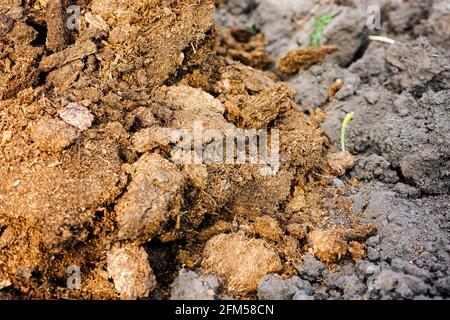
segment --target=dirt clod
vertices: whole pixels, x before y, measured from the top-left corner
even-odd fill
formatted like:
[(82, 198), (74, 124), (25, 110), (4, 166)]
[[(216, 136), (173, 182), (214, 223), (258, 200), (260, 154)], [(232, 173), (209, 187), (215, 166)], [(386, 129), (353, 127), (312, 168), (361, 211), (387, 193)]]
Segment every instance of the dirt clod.
[(311, 285), (307, 280), (303, 280), (296, 276), (289, 279), (285, 280), (280, 276), (276, 274), (271, 274), (264, 277), (261, 281), (258, 286), (258, 299), (263, 300), (298, 300), (294, 297), (304, 296), (302, 300), (311, 300), (314, 299), (310, 296), (313, 291)]
[(348, 247), (346, 241), (345, 243), (344, 236), (342, 230), (336, 229), (330, 230), (316, 230), (308, 235), (308, 241), (312, 249), (313, 254), (324, 263), (335, 263), (342, 259), (348, 251)]
[(81, 131), (85, 131), (91, 127), (93, 120), (94, 122), (94, 117), (89, 110), (85, 107), (77, 103), (70, 103), (60, 111), (59, 115), (62, 120), (68, 124), (71, 125)]
[(251, 239), (239, 234), (223, 234), (214, 237), (208, 241), (203, 254), (202, 266), (205, 272), (211, 272), (224, 278), (228, 290), (238, 293), (252, 291), (256, 290), (260, 280), (266, 274), (279, 271), (282, 267), (281, 262), (275, 250), (271, 247), (263, 240)]
[(69, 146), (77, 139), (78, 135), (77, 130), (73, 127), (63, 122), (63, 121), (51, 119), (52, 120), (41, 120), (31, 126), (31, 139), (38, 145), (40, 150), (45, 151), (54, 152), (58, 152), (63, 150)]
[(216, 277), (211, 275), (199, 275), (194, 272), (182, 269), (179, 275), (176, 279), (171, 285), (171, 300), (214, 300), (218, 292), (219, 287), (219, 283)]
[(159, 234), (170, 216), (176, 216), (179, 212), (181, 205), (181, 193), (184, 186), (184, 177), (175, 166), (157, 154), (147, 154), (140, 158), (140, 160), (133, 165), (132, 172), (132, 180), (125, 193), (116, 206), (118, 226), (118, 237), (122, 239), (145, 242), (151, 240), (155, 235)]
[(339, 153), (330, 153), (327, 157), (328, 163), (331, 173), (337, 176), (341, 176), (345, 174), (348, 170), (354, 167), (356, 159), (353, 155), (348, 152), (341, 152)]
[(280, 227), (279, 226), (276, 220), (268, 216), (263, 216), (265, 217), (258, 217), (255, 222), (255, 232), (261, 236), (261, 237), (274, 241), (279, 241), (283, 235), (284, 233)]
[(113, 279), (116, 289), (120, 294), (121, 298), (127, 300), (131, 299), (144, 298), (148, 297), (151, 292), (156, 286), (155, 277), (149, 263), (147, 254), (143, 248), (132, 246), (134, 245), (125, 245), (111, 250), (107, 255), (108, 272), (110, 277)]

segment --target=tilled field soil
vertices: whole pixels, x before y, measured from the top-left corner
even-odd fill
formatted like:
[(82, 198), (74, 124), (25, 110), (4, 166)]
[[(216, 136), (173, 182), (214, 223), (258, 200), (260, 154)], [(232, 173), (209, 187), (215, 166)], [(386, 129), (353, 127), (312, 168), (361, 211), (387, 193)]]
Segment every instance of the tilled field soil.
[[(450, 294), (450, 135), (450, 70), (449, 57), (450, 3), (446, 1), (380, 1), (382, 26), (373, 32), (367, 28), (368, 10), (377, 1), (240, 0), (217, 1), (115, 0), (0, 1), (0, 299), (52, 298), (63, 299), (379, 299), (448, 298)], [(250, 133), (279, 146), (278, 160), (270, 166), (237, 161), (251, 148), (249, 142), (237, 147), (231, 158), (215, 157), (223, 137), (239, 137)], [(341, 123), (350, 111), (355, 114), (347, 129), (347, 153), (339, 149)], [(69, 6), (80, 9), (80, 20), (66, 11)], [(331, 17), (318, 32), (318, 19), (324, 16)], [(371, 40), (373, 35), (388, 37), (392, 43)], [(75, 30), (67, 21), (77, 21)]]

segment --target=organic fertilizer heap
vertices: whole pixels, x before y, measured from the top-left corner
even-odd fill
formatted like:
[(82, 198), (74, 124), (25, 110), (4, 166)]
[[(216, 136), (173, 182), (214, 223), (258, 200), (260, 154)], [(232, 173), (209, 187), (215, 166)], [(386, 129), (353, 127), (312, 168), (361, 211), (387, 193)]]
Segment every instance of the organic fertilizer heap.
[[(263, 50), (232, 41), (224, 34), (217, 35), (212, 17), (214, 6), (211, 0), (166, 1), (152, 0), (135, 1), (123, 0), (34, 1), (0, 0), (0, 289), (4, 297), (133, 299), (159, 295), (167, 298), (169, 286), (178, 275), (186, 275), (184, 268), (197, 271), (206, 279), (213, 274), (212, 287), (218, 295), (251, 296), (264, 276), (270, 273), (293, 275), (304, 253), (309, 251), (331, 268), (342, 259), (359, 259), (365, 255), (364, 240), (375, 232), (373, 227), (361, 224), (349, 214), (350, 202), (341, 198), (338, 190), (330, 186), (332, 178), (353, 165), (347, 154), (327, 154), (327, 142), (314, 115), (306, 117), (293, 99), (293, 92), (273, 73), (252, 68), (267, 63)], [(190, 153), (185, 137), (199, 129), (220, 134), (224, 137), (245, 135), (267, 143), (274, 148), (276, 163), (238, 162), (239, 153), (212, 161), (198, 161), (197, 147)], [(220, 140), (216, 135), (204, 134), (198, 147), (203, 153)], [(341, 217), (345, 224), (337, 226), (329, 219), (330, 212)], [(193, 161), (177, 161), (175, 150), (180, 150)], [(252, 38), (256, 47), (261, 44), (261, 38)], [(247, 152), (246, 146), (233, 153)]]

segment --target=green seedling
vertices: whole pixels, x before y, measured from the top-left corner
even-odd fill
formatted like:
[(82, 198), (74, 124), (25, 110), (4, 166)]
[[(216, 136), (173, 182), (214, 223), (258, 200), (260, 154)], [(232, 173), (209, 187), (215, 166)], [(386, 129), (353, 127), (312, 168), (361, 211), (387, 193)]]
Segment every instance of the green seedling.
[(346, 136), (346, 130), (349, 123), (353, 118), (354, 114), (354, 112), (350, 112), (352, 113), (347, 114), (344, 120), (343, 121), (341, 131), (341, 138), (340, 136), (341, 144), (341, 150), (342, 152), (346, 152), (346, 140), (345, 142)]
[(259, 31), (258, 27), (254, 24), (250, 25), (248, 25), (247, 24), (246, 29), (250, 34), (255, 35), (259, 32)]
[(311, 36), (310, 42), (311, 46), (319, 46), (322, 34), (326, 28), (331, 22), (333, 18), (334, 17), (328, 14), (323, 14), (317, 19), (316, 20), (314, 24), (314, 30), (312, 35)]

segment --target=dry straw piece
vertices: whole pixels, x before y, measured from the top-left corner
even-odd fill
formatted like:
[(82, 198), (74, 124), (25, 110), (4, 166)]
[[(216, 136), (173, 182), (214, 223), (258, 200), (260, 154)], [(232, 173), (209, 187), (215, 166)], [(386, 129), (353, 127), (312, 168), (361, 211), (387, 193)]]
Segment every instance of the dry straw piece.
[(286, 74), (294, 74), (300, 71), (304, 71), (308, 69), (313, 65), (322, 62), (326, 57), (326, 56), (339, 50), (337, 46), (323, 46), (319, 47), (299, 48), (289, 52), (282, 58), (277, 62), (277, 68), (282, 72)]

